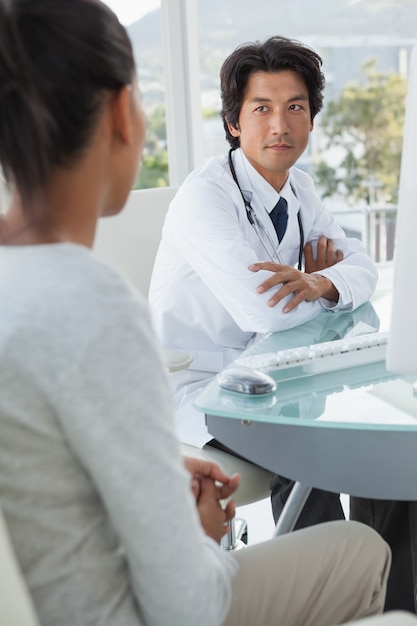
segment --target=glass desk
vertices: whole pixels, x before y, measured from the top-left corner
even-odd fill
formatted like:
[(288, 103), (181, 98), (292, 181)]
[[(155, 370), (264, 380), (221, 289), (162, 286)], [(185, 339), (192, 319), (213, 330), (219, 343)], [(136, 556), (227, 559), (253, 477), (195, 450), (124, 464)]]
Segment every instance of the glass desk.
[[(383, 362), (297, 378), (282, 381), (276, 374), (277, 389), (274, 394), (256, 397), (221, 389), (214, 378), (197, 398), (196, 407), (205, 413), (209, 432), (226, 446), (255, 463), (295, 480), (296, 484), (277, 526), (277, 534), (291, 530), (312, 487), (363, 497), (402, 500), (417, 500), (417, 393), (414, 387), (415, 379), (389, 372)], [(259, 354), (339, 338), (350, 333), (354, 335), (379, 330), (379, 320), (371, 304), (365, 304), (352, 314), (324, 312), (314, 320), (295, 329), (267, 335), (248, 349), (244, 354)]]

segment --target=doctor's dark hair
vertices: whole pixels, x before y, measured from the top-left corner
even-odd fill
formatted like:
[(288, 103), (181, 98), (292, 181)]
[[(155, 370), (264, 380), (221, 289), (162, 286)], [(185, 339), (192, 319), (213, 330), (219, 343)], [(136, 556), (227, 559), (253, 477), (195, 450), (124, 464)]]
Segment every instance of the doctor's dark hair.
[(311, 117), (312, 121), (322, 107), (325, 81), (321, 68), (322, 64), (322, 59), (316, 52), (298, 41), (278, 36), (274, 36), (262, 42), (258, 41), (243, 44), (234, 50), (223, 63), (220, 72), (220, 81), (222, 105), (221, 114), (226, 134), (226, 138), (232, 148), (239, 148), (239, 137), (233, 137), (228, 128), (228, 123), (237, 128), (239, 117), (248, 82), (251, 74), (260, 71), (271, 73), (287, 70), (293, 70), (301, 76), (308, 90)]
[(134, 80), (135, 68), (131, 43), (124, 28), (110, 9), (98, 0), (0, 0), (0, 162), (7, 182), (16, 185), (21, 195), (27, 200), (34, 191), (43, 191), (54, 167), (70, 167), (82, 153), (92, 135), (105, 99)]

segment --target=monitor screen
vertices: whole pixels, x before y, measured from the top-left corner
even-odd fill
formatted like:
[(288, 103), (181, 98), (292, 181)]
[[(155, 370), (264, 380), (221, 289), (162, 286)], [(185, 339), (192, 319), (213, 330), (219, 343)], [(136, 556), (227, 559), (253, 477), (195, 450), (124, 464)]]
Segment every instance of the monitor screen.
[(391, 312), (390, 330), (387, 353), (387, 368), (394, 372), (417, 375), (417, 45), (412, 50), (410, 66), (401, 163), (394, 263), (394, 275)]

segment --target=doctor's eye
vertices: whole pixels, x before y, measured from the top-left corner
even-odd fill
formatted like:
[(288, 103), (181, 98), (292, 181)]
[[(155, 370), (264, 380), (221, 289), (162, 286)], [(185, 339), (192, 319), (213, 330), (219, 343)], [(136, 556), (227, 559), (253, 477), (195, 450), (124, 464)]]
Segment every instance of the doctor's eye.
[(290, 105), (289, 109), (293, 111), (301, 111), (305, 110), (305, 107), (299, 104), (294, 104)]

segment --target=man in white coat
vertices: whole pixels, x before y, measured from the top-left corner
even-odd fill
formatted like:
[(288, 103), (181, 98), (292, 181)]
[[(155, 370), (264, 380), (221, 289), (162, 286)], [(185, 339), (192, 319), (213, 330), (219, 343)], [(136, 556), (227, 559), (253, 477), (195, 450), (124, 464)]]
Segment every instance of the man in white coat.
[[(222, 120), (231, 149), (228, 155), (210, 159), (207, 164), (189, 175), (169, 207), (150, 287), (150, 303), (156, 332), (163, 345), (189, 353), (193, 359), (190, 369), (171, 374), (178, 433), (181, 440), (199, 446), (218, 445), (207, 432), (204, 416), (192, 406), (196, 396), (212, 377), (229, 364), (260, 335), (297, 326), (317, 316), (324, 309), (351, 312), (369, 299), (376, 286), (377, 270), (359, 240), (347, 237), (317, 196), (311, 176), (293, 166), (306, 148), (316, 115), (322, 107), (324, 79), (321, 69), (322, 60), (314, 51), (300, 43), (281, 37), (271, 37), (268, 41), (245, 44), (237, 48), (226, 60), (221, 69)], [(301, 526), (343, 516), (338, 495), (313, 490), (297, 525)], [(274, 516), (278, 516), (291, 486), (285, 478), (276, 476), (272, 482)], [(278, 225), (274, 214), (282, 208)]]

